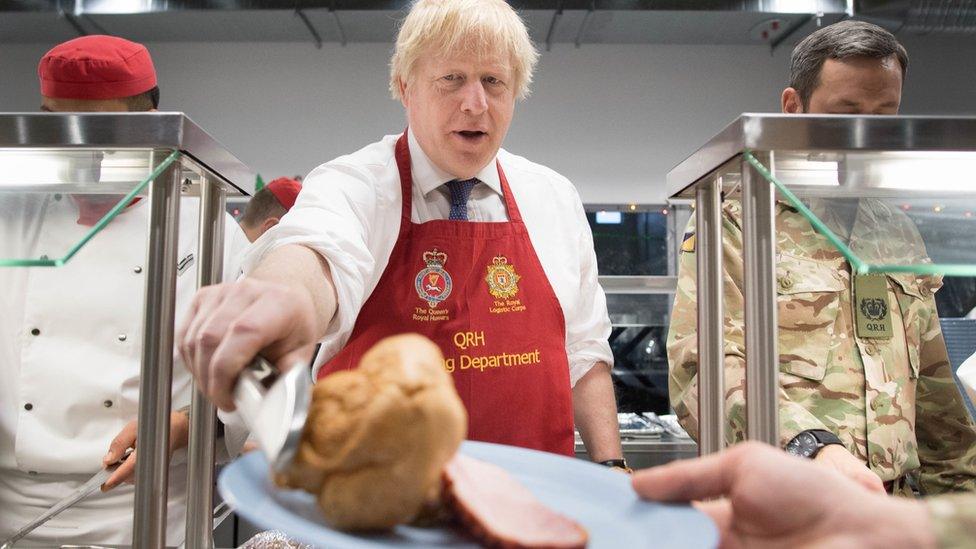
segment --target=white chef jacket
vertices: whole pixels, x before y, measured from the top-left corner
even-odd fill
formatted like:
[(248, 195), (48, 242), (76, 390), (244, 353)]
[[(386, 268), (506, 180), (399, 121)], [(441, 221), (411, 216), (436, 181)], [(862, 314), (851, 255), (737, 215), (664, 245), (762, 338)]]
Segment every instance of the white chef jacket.
[[(361, 307), (373, 291), (385, 269), (398, 234), (402, 201), (399, 177), (393, 148), (400, 135), (391, 135), (352, 154), (335, 159), (316, 168), (305, 179), (296, 204), (275, 226), (254, 243), (243, 263), (246, 274), (271, 250), (287, 244), (303, 244), (319, 252), (330, 266), (338, 298), (338, 309), (322, 342), (316, 369), (337, 354), (348, 340)], [(567, 179), (552, 170), (500, 149), (497, 158), (505, 173), (539, 259), (565, 315), (566, 343), (572, 385), (597, 362), (614, 363), (607, 339), (611, 329), (604, 292), (598, 283), (596, 259), (590, 229), (577, 191)], [(449, 190), (443, 184), (455, 178), (437, 168), (423, 151), (411, 131), (409, 138), (413, 180), (412, 217), (413, 222), (448, 219), (450, 208)], [(467, 206), (469, 220), (484, 222), (508, 221), (494, 159), (475, 176), (481, 181), (473, 187)]]
[[(149, 211), (147, 199), (127, 208), (61, 268), (0, 268), (0, 510), (0, 539), (5, 538), (99, 470), (111, 441), (128, 422), (137, 418), (142, 340), (146, 247)], [(46, 195), (0, 196), (0, 257), (59, 257), (92, 228), (78, 223), (77, 207), (72, 198)], [(106, 494), (98, 494), (56, 517), (29, 539), (49, 545), (57, 541), (116, 543), (130, 543), (134, 487), (125, 484)], [(188, 309), (196, 289), (197, 243), (199, 199), (183, 198), (180, 210), (176, 319), (180, 319)], [(181, 542), (185, 509), (185, 461), (176, 456), (171, 470), (169, 526), (175, 543)], [(226, 216), (224, 272), (236, 278), (247, 240), (232, 217)], [(190, 375), (177, 360), (173, 373), (173, 409), (190, 404)]]

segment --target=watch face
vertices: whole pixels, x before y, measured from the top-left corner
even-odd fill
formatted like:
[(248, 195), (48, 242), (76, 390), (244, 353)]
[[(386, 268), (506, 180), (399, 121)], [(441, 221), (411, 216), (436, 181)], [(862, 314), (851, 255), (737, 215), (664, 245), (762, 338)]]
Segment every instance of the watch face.
[(791, 440), (787, 445), (786, 450), (791, 454), (803, 457), (811, 457), (818, 451), (819, 444), (816, 438), (811, 434), (807, 432), (802, 432)]

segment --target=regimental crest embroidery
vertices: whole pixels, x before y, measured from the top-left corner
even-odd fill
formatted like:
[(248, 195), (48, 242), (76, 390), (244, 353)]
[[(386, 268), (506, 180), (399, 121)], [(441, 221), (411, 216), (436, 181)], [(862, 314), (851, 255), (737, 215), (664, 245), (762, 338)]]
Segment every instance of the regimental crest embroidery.
[(866, 298), (861, 300), (860, 307), (861, 313), (866, 317), (871, 320), (879, 321), (884, 319), (888, 313), (888, 309), (885, 300), (873, 298)]
[(441, 302), (448, 298), (452, 289), (452, 280), (450, 275), (444, 268), (447, 258), (447, 254), (439, 251), (435, 249), (424, 253), (423, 258), (426, 267), (418, 273), (415, 279), (415, 287), (419, 297), (426, 302), (430, 308), (435, 308)]
[(487, 272), (486, 281), (489, 287), (490, 294), (497, 298), (502, 299), (514, 297), (519, 292), (518, 282), (521, 278), (516, 272), (513, 265), (508, 264), (507, 258), (497, 255), (487, 267)]

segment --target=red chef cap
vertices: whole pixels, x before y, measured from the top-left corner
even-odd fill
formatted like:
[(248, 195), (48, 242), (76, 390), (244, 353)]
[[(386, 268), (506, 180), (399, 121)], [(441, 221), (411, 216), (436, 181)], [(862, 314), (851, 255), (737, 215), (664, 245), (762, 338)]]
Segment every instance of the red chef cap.
[(41, 59), (38, 68), (42, 96), (63, 99), (77, 99), (94, 100), (119, 99), (147, 92), (157, 85), (156, 73), (148, 50), (142, 45), (118, 37), (101, 35), (89, 35), (70, 40), (54, 47)]
[(280, 177), (267, 184), (266, 188), (274, 195), (277, 200), (286, 210), (290, 210), (294, 204), (301, 189), (301, 183), (294, 179), (286, 177)]

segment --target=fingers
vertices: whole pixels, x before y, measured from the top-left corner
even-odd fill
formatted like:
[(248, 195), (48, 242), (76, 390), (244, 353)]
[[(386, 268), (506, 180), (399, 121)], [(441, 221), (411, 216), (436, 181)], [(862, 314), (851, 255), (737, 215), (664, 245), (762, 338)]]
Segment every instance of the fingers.
[(835, 470), (869, 491), (877, 493), (886, 493), (883, 483), (879, 477), (867, 467), (865, 463), (855, 456), (842, 446), (838, 445), (830, 445), (821, 449), (814, 461)]
[[(110, 444), (110, 450), (103, 459), (103, 467), (108, 467), (118, 462), (131, 447), (132, 451), (111, 475), (101, 487), (102, 492), (106, 492), (125, 482), (134, 483), (136, 460), (136, 451), (134, 450), (137, 437), (137, 421), (133, 420), (126, 425)], [(175, 412), (171, 414), (170, 436), (170, 455), (176, 449), (185, 447), (189, 428), (188, 416), (181, 412)]]
[(190, 429), (189, 414), (177, 411), (171, 414), (170, 439), (170, 454), (177, 450), (188, 446)]
[(714, 500), (693, 503), (693, 507), (709, 516), (721, 530), (727, 529), (731, 525), (732, 515), (732, 508), (728, 499), (723, 498)]
[[(314, 307), (306, 296), (286, 286), (265, 281), (247, 279), (234, 283), (217, 285), (200, 291), (194, 302), (192, 317), (181, 331), (180, 352), (204, 392), (221, 410), (234, 411), (233, 389), (240, 372), (253, 358), (265, 349), (267, 358), (277, 359), (314, 340), (315, 322)], [(305, 363), (311, 355), (311, 351), (304, 351)]]
[(107, 453), (103, 458), (103, 467), (104, 467), (119, 461), (125, 453), (127, 449), (134, 447), (137, 433), (137, 422), (134, 420), (129, 422), (111, 442)]
[(866, 469), (854, 478), (858, 483), (869, 491), (881, 494), (887, 494), (883, 483), (879, 477), (868, 469)]
[(636, 492), (642, 497), (650, 500), (668, 502), (683, 502), (706, 499), (728, 495), (738, 476), (741, 464), (765, 453), (778, 451), (758, 443), (742, 443), (720, 453), (693, 460), (682, 460), (663, 466), (639, 471), (633, 476), (632, 483)]
[[(176, 326), (174, 342), (177, 348), (182, 355), (184, 345), (182, 345), (193, 322), (196, 317), (200, 301), (207, 288), (202, 288), (195, 294), (190, 306), (185, 317)], [(188, 356), (183, 356), (184, 361), (189, 364)]]
[(101, 492), (106, 492), (116, 487), (124, 482), (134, 483), (135, 470), (136, 464), (137, 452), (133, 451), (131, 455), (117, 468), (101, 487)]
[[(216, 308), (223, 302), (225, 293), (231, 292), (229, 285), (221, 284), (200, 289), (195, 296), (188, 315), (180, 326), (176, 340), (179, 350), (188, 370), (194, 375), (200, 387), (207, 387), (209, 373), (207, 368), (209, 364), (201, 359), (202, 354), (209, 354), (219, 343), (219, 333), (215, 342), (211, 334), (201, 335), (202, 329), (211, 319)], [(201, 352), (201, 347), (210, 348), (208, 353)]]
[(692, 460), (683, 460), (659, 467), (639, 471), (633, 476), (632, 483), (635, 490), (641, 497), (655, 501), (672, 502), (684, 502), (724, 495), (728, 492), (731, 479), (725, 472), (731, 467), (727, 464), (729, 452)]
[[(210, 357), (210, 376), (208, 380), (207, 393), (218, 407), (226, 411), (233, 411), (235, 407), (233, 401), (233, 389), (240, 372), (261, 350), (275, 342), (284, 339), (287, 346), (297, 343), (290, 337), (294, 327), (294, 317), (296, 313), (296, 304), (286, 299), (289, 295), (263, 294), (243, 309), (239, 309), (235, 319), (229, 325), (223, 340)], [(291, 349), (283, 349), (287, 353)]]
[(234, 324), (240, 321), (241, 312), (246, 310), (254, 303), (253, 295), (246, 295), (232, 296), (225, 299), (213, 309), (209, 319), (201, 325), (199, 330), (194, 337), (195, 360), (202, 371), (206, 372), (206, 377), (201, 380), (200, 387), (210, 387), (214, 374), (213, 355), (225, 340), (234, 340), (238, 335), (233, 329)]
[[(226, 410), (233, 410), (233, 403), (221, 392), (214, 392), (211, 388), (225, 386), (228, 375), (234, 380), (240, 367), (227, 372), (227, 366), (214, 364), (213, 355), (225, 342), (232, 347), (246, 346), (249, 353), (248, 360), (258, 353), (261, 347), (253, 348), (240, 342), (241, 332), (233, 327), (239, 323), (261, 330), (260, 318), (253, 321), (246, 318), (254, 302), (263, 300), (260, 285), (248, 280), (237, 283), (218, 285), (202, 289), (195, 300), (193, 317), (189, 320), (180, 344), (180, 351), (197, 380), (198, 384), (217, 406)], [(274, 338), (274, 334), (267, 334), (269, 338)], [(215, 385), (215, 376), (219, 379)]]
[(730, 501), (725, 498), (706, 502), (697, 502), (693, 504), (694, 507), (708, 516), (715, 524), (719, 532), (720, 538), (720, 546), (724, 549), (729, 549), (739, 546), (732, 535), (733, 519), (733, 510)]
[[(211, 372), (206, 391), (217, 407), (226, 411), (232, 411), (236, 408), (233, 401), (233, 390), (240, 372), (268, 343), (271, 336), (267, 326), (262, 326), (257, 320), (260, 316), (241, 317), (229, 327), (228, 335), (211, 357)], [(262, 307), (258, 304), (257, 308), (253, 306), (245, 311), (249, 315), (255, 314)]]

